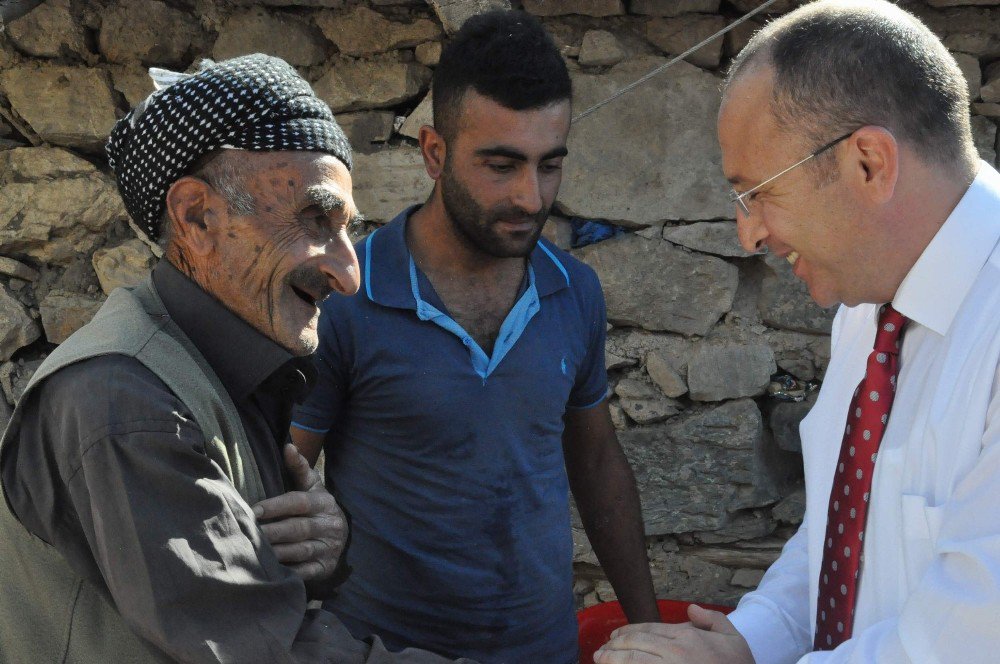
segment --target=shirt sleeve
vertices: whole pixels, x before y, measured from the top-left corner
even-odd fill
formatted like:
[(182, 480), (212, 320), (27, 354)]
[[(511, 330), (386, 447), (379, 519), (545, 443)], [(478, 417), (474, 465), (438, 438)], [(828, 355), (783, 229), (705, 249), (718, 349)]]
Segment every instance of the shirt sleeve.
[[(767, 571), (758, 587), (743, 597), (729, 619), (747, 641), (757, 663), (792, 664), (812, 650), (812, 632), (815, 616), (811, 615), (809, 596), (810, 586), (807, 545), (807, 528), (808, 518), (804, 517), (803, 522), (796, 534), (786, 543), (779, 558)], [(835, 346), (843, 326), (846, 309), (841, 305), (832, 324), (831, 347)]]
[[(16, 513), (28, 529), (55, 546), (78, 572), (107, 588), (116, 607), (132, 629), (175, 660), (187, 662), (444, 662), (428, 652), (400, 660), (376, 643), (356, 642), (330, 613), (307, 613), (304, 583), (278, 561), (257, 526), (249, 506), (205, 451), (203, 437), (185, 408), (157, 377), (130, 358), (94, 358), (60, 371), (39, 387), (27, 405), (17, 452), (17, 468), (31, 467), (32, 472), (3, 477)], [(23, 466), (35, 449), (38, 466)]]
[(316, 383), (305, 401), (293, 409), (292, 426), (316, 433), (325, 433), (330, 430), (341, 410), (346, 399), (349, 374), (335, 321), (338, 317), (329, 304), (323, 307), (319, 325), (319, 346), (313, 357), (317, 375)]
[(583, 318), (587, 325), (588, 344), (585, 356), (576, 377), (567, 405), (568, 409), (585, 409), (593, 407), (604, 401), (608, 394), (608, 384), (605, 357), (605, 348), (607, 321), (605, 300), (597, 276), (589, 268), (584, 274), (586, 287), (585, 298), (587, 309)]
[(933, 662), (972, 662), (993, 661), (1000, 648), (1000, 513), (996, 508), (1000, 492), (1000, 371), (999, 367), (994, 378), (992, 397), (983, 434), (982, 451), (975, 466), (960, 479), (947, 502), (933, 508), (940, 526), (936, 541), (934, 558), (904, 604), (899, 616), (879, 622), (855, 634), (833, 651), (812, 653), (802, 658), (801, 664), (858, 664), (872, 662), (914, 663)]
[(785, 545), (779, 558), (767, 571), (757, 589), (745, 595), (729, 618), (737, 630), (747, 641), (757, 664), (791, 664), (812, 649), (811, 636), (812, 632), (809, 599), (809, 581), (806, 528), (805, 518), (801, 527)]

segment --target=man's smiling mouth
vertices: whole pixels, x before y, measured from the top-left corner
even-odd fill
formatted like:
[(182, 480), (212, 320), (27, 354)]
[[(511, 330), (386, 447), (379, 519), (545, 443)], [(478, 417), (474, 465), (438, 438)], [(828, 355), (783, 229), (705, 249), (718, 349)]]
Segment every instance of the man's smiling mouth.
[(310, 291), (290, 283), (290, 287), (295, 294), (308, 305), (318, 307), (333, 290), (327, 286), (314, 291)]

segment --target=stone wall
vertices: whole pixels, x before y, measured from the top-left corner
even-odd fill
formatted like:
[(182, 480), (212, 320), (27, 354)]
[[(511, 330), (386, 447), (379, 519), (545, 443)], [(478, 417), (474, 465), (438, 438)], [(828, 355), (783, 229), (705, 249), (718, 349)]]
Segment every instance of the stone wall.
[[(580, 220), (603, 220), (625, 230), (611, 239), (573, 250), (603, 278), (610, 322), (606, 354), (613, 387), (612, 414), (638, 477), (657, 588), (661, 596), (732, 602), (754, 585), (801, 519), (803, 500), (797, 423), (807, 411), (828, 359), (828, 330), (833, 313), (814, 306), (783, 260), (746, 255), (737, 244), (714, 132), (720, 71), (748, 38), (756, 22), (717, 40), (632, 93), (574, 124), (558, 210), (546, 234), (569, 249)], [(152, 250), (132, 233), (100, 148), (116, 118), (152, 91), (144, 67), (189, 68), (197, 59), (263, 51), (283, 57), (298, 68), (336, 112), (357, 151), (354, 194), (362, 211), (375, 222), (384, 222), (431, 190), (414, 140), (419, 126), (429, 120), (428, 88), (442, 45), (467, 15), (490, 6), (510, 6), (503, 0), (49, 0), (0, 32), (0, 386), (0, 424), (43, 356), (89, 318), (112, 288), (135, 281), (155, 260)], [(566, 57), (574, 79), (576, 111), (583, 110), (758, 4), (757, 0), (525, 0), (513, 3), (543, 17)], [(977, 145), (984, 158), (995, 164), (997, 124), (1000, 113), (1000, 0), (927, 0), (905, 3), (944, 38), (968, 76)], [(577, 592), (582, 603), (612, 598), (580, 527), (576, 527)], [(778, 387), (801, 402), (768, 395)], [(798, 3), (783, 0), (771, 8), (779, 13)]]

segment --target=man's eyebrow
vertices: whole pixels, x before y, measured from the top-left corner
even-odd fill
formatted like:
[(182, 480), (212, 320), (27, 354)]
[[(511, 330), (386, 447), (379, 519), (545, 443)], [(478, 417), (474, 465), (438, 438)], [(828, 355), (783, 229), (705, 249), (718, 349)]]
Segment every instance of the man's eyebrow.
[(566, 146), (561, 146), (556, 148), (545, 154), (541, 157), (541, 161), (545, 161), (556, 158), (568, 156), (568, 150)]
[[(502, 146), (496, 146), (494, 147), (482, 148), (475, 151), (476, 155), (482, 157), (501, 157), (513, 159), (519, 161), (528, 161), (528, 156), (522, 152), (513, 148)], [(566, 156), (568, 153), (566, 146), (561, 146), (543, 154), (539, 161), (543, 161)]]
[(527, 155), (510, 147), (500, 146), (495, 147), (481, 148), (475, 151), (475, 155), (482, 157), (503, 157), (521, 161), (527, 161)]
[(303, 193), (305, 203), (308, 205), (314, 205), (320, 208), (326, 213), (340, 210), (344, 210), (347, 206), (346, 200), (329, 189), (318, 185), (306, 187)]
[(351, 216), (348, 221), (348, 225), (359, 225), (364, 224), (367, 220), (365, 216), (359, 211), (355, 211)]

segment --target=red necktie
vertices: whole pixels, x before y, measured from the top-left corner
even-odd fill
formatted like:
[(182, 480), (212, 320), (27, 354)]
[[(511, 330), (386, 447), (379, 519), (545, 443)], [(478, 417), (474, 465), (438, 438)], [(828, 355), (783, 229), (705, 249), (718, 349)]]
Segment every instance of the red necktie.
[(888, 419), (894, 396), (899, 366), (900, 335), (907, 319), (887, 304), (880, 309), (874, 349), (869, 356), (865, 375), (855, 392), (848, 413), (844, 436), (829, 502), (823, 561), (820, 573), (814, 650), (831, 650), (851, 637), (862, 559), (862, 549), (869, 497), (877, 453)]

